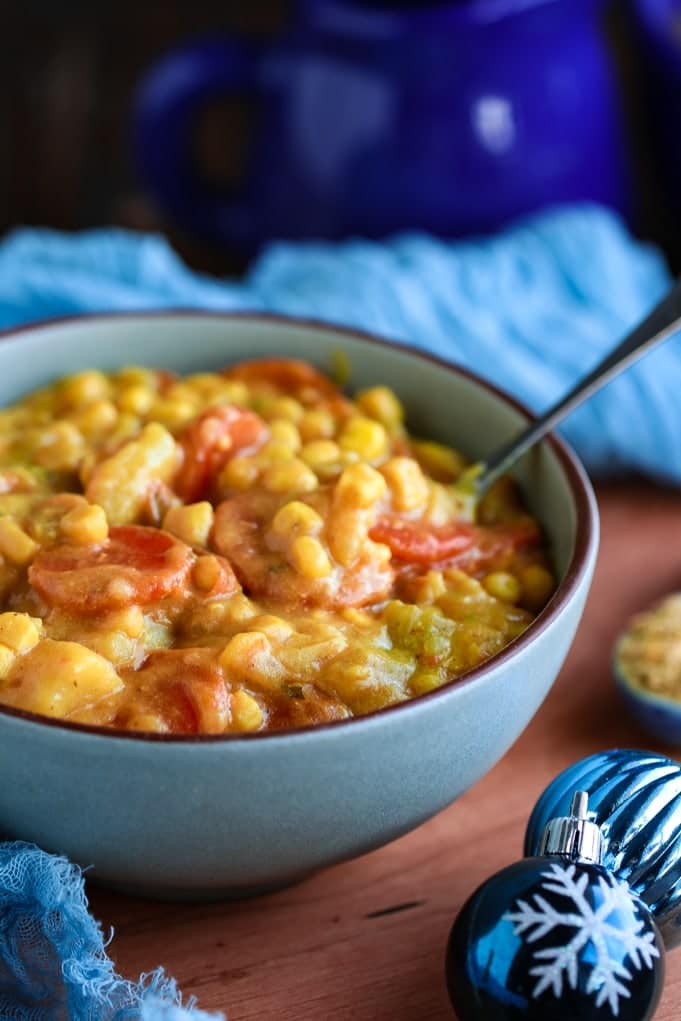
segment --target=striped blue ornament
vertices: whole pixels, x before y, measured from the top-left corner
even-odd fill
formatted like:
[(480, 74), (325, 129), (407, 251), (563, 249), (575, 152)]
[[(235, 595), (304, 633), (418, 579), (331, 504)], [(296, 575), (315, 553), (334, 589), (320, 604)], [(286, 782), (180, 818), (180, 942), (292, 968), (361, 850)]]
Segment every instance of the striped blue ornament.
[(588, 791), (591, 816), (601, 828), (605, 844), (603, 864), (619, 878), (624, 879), (649, 907), (661, 932), (666, 948), (670, 949), (681, 943), (681, 764), (662, 755), (640, 750), (615, 749), (592, 755), (575, 763), (562, 772), (550, 783), (537, 802), (530, 818), (525, 837), (525, 856), (537, 856), (542, 832), (549, 819), (568, 814), (573, 794), (579, 790)]

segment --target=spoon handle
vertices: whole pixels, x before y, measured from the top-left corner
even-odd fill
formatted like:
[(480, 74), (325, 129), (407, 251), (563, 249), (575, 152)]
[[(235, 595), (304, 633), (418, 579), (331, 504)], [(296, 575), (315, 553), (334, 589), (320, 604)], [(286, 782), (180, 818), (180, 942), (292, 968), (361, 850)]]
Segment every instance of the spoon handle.
[(621, 343), (554, 405), (483, 463), (482, 470), (475, 480), (477, 492), (482, 493), (524, 453), (578, 406), (659, 343), (667, 339), (681, 329), (681, 277), (647, 317), (627, 335)]

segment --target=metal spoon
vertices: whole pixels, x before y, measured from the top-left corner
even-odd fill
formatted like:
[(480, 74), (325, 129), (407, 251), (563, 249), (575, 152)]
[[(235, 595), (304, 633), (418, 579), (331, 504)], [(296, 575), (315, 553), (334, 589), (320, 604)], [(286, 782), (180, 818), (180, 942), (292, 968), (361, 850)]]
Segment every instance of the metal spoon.
[(659, 343), (667, 339), (681, 329), (681, 277), (647, 317), (626, 336), (624, 340), (569, 392), (540, 417), (532, 422), (513, 439), (494, 452), (471, 472), (469, 479), (476, 495), (482, 495), (496, 479), (507, 471), (517, 459), (542, 438), (578, 406)]

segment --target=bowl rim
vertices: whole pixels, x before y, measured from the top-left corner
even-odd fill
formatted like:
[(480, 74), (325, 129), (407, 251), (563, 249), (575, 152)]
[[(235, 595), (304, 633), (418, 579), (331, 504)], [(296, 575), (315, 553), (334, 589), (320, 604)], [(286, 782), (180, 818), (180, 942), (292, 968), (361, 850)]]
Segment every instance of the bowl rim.
[[(19, 719), (45, 727), (116, 740), (189, 745), (266, 741), (271, 742), (310, 741), (322, 733), (376, 725), (389, 714), (413, 712), (425, 704), (443, 700), (452, 690), (473, 685), (504, 664), (542, 635), (558, 617), (581, 585), (598, 539), (598, 511), (593, 489), (583, 466), (569, 444), (553, 432), (541, 442), (549, 445), (557, 457), (575, 501), (576, 523), (573, 552), (563, 579), (547, 604), (522, 634), (490, 658), (464, 674), (423, 695), (381, 708), (365, 715), (309, 726), (241, 734), (170, 734), (127, 730), (58, 719), (0, 704), (0, 715)], [(383, 348), (398, 350), (472, 382), (520, 413), (529, 421), (536, 417), (523, 403), (470, 370), (406, 342), (319, 318), (289, 315), (259, 310), (218, 310), (171, 307), (164, 309), (118, 310), (47, 317), (0, 330), (0, 343), (54, 326), (86, 326), (109, 320), (188, 318), (260, 322), (314, 331), (329, 331)]]

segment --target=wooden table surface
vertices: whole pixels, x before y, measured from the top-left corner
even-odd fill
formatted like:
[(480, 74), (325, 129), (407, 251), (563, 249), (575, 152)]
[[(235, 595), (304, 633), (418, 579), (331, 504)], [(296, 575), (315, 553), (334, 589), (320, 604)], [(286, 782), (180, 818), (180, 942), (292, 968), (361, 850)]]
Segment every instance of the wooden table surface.
[[(116, 927), (110, 950), (123, 974), (131, 978), (162, 963), (203, 1009), (223, 1010), (232, 1021), (452, 1021), (443, 978), (443, 954), (451, 923), (464, 900), (484, 878), (520, 857), (525, 823), (538, 794), (561, 769), (584, 755), (615, 746), (649, 748), (674, 754), (648, 737), (625, 716), (614, 693), (608, 666), (612, 641), (628, 616), (669, 591), (681, 588), (681, 495), (642, 484), (602, 486), (598, 494), (602, 519), (601, 549), (595, 580), (578, 635), (566, 665), (541, 710), (515, 746), (489, 774), (455, 804), (411, 834), (372, 854), (322, 873), (294, 888), (248, 902), (195, 905), (163, 904), (125, 898), (89, 885), (92, 910), (106, 928)], [(668, 958), (666, 987), (655, 1021), (680, 1021), (681, 948)]]

